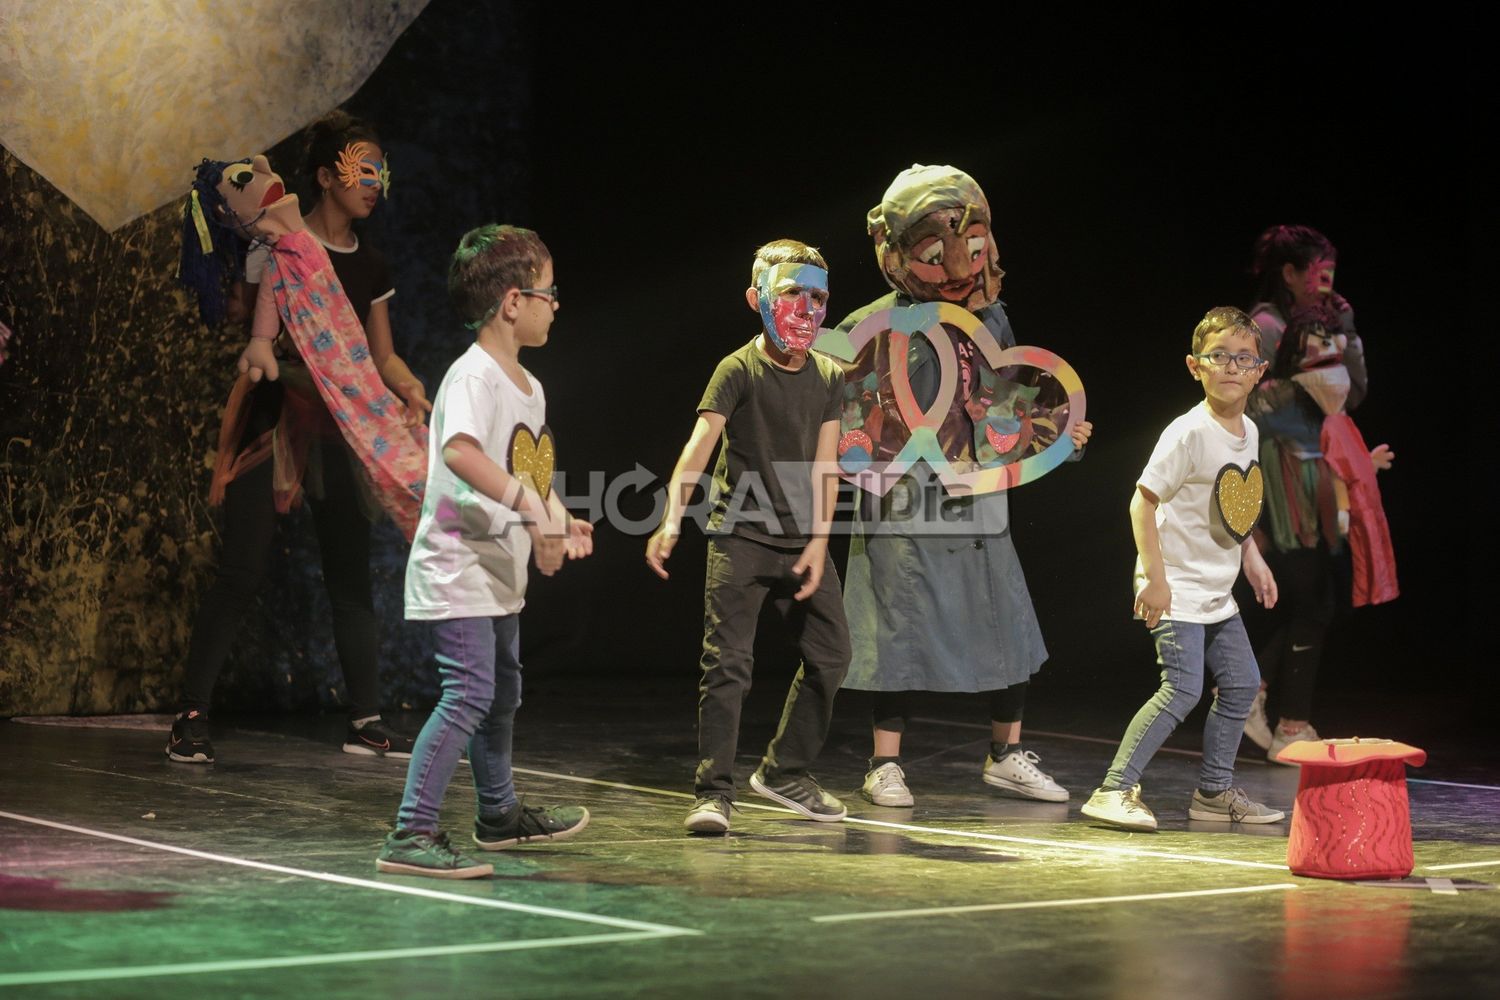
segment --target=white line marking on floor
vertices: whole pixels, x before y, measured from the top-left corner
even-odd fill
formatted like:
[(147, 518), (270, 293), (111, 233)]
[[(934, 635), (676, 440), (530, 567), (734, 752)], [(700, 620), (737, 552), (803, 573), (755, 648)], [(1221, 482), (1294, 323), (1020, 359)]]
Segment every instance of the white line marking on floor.
[[(1027, 733), (1037, 736), (1114, 746), (1118, 746), (1118, 740), (1045, 730), (1027, 729)], [(1500, 786), (1463, 783), (1408, 777), (1408, 783), (1422, 784), (1500, 792)], [(991, 727), (983, 724), (961, 722), (925, 717), (913, 717), (911, 721), (953, 728), (980, 729), (988, 731)], [(1164, 747), (1156, 752), (1202, 758), (1201, 751)], [(1261, 757), (1240, 755), (1236, 759), (1237, 763), (1242, 762), (1270, 765), (1270, 762)]]
[(1418, 784), (1429, 785), (1495, 792), (1500, 792), (1500, 786), (1463, 783), (1407, 777), (1408, 784)]
[(701, 931), (653, 923), (505, 901), (487, 897), (447, 892), (407, 885), (312, 871), (190, 849), (8, 812), (0, 810), (0, 817), (22, 822), (220, 863), (351, 886), (464, 904), (563, 919), (665, 935), (699, 935)]
[(1437, 865), (1424, 865), (1422, 870), (1433, 871), (1442, 871), (1472, 868), (1500, 866), (1500, 860), (1489, 860), (1476, 862), (1443, 864)]
[(340, 810), (304, 803), (269, 798), (198, 784), (174, 781), (155, 776), (136, 775), (117, 771), (93, 768), (58, 762), (52, 762), (54, 766), (70, 770), (147, 782), (154, 785), (168, 786), (260, 802), (285, 807), (299, 807), (336, 815), (345, 815), (348, 809)]
[(34, 985), (233, 972), (379, 961), (466, 955), (660, 939), (677, 935), (652, 931), (608, 933), (456, 945), (405, 948), (386, 951), (365, 951), (190, 963), (11, 973), (0, 973), (0, 986)]
[[(1063, 841), (1013, 836), (976, 831), (967, 831), (892, 822), (851, 816), (842, 821), (846, 824), (993, 842), (1023, 844), (1047, 848), (1117, 855), (1125, 857), (1142, 857), (1279, 871), (1287, 871), (1286, 865), (1271, 863)], [(531, 769), (513, 768), (516, 773), (691, 800), (692, 794)], [(781, 807), (736, 800), (737, 809), (752, 809), (794, 816), (800, 815)]]
[(1299, 888), (1295, 883), (1278, 883), (1270, 885), (1176, 892), (990, 904), (982, 904), (828, 915), (810, 918), (814, 922), (829, 923), (960, 914), (1009, 910), (1038, 909), (1148, 901), (1291, 890)]

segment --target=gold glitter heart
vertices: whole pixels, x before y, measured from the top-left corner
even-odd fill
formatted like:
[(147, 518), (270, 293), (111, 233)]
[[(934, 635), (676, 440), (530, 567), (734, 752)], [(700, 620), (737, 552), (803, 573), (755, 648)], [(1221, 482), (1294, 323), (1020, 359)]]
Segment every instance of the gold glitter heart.
[(1263, 475), (1258, 461), (1252, 461), (1248, 469), (1244, 471), (1234, 464), (1225, 464), (1216, 477), (1214, 495), (1220, 518), (1226, 529), (1236, 542), (1243, 542), (1251, 533), (1260, 517), (1263, 503)]
[(555, 468), (555, 447), (550, 428), (544, 425), (538, 436), (534, 437), (525, 425), (518, 425), (513, 434), (509, 450), (511, 474), (523, 483), (536, 491), (543, 501), (547, 501), (550, 496), (552, 478)]

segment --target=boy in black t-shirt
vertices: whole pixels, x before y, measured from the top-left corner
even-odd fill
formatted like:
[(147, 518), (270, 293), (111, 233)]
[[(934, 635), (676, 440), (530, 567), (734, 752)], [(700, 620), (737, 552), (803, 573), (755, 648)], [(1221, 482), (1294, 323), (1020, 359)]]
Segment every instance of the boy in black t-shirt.
[(696, 803), (684, 821), (688, 831), (727, 833), (734, 794), (733, 768), (742, 705), (750, 686), (756, 622), (766, 600), (774, 600), (798, 642), (804, 660), (789, 690), (780, 725), (750, 783), (755, 792), (822, 823), (843, 820), (847, 810), (807, 772), (828, 734), (834, 698), (851, 659), (839, 578), (828, 552), (828, 530), (838, 492), (834, 467), (844, 375), (835, 361), (809, 351), (827, 309), (827, 264), (817, 250), (794, 240), (776, 240), (758, 249), (745, 301), (762, 317), (763, 331), (718, 364), (699, 405), (697, 422), (671, 476), (666, 514), (647, 545), (646, 562), (665, 580), (664, 564), (677, 542), (687, 501), (717, 443), (722, 439), (712, 490), (705, 596), (705, 630), (698, 723), (700, 758), (695, 781)]

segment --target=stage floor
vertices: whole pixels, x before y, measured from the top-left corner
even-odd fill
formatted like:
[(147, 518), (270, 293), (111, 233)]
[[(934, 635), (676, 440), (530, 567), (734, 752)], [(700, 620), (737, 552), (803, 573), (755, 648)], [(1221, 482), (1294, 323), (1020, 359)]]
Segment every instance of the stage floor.
[[(1158, 834), (1132, 834), (1094, 826), (1077, 812), (1104, 769), (1133, 704), (1070, 712), (1032, 703), (1027, 741), (1073, 798), (1055, 805), (1001, 798), (979, 780), (987, 736), (980, 699), (937, 698), (904, 747), (915, 810), (877, 809), (856, 795), (869, 742), (858, 701), (843, 704), (817, 774), (852, 810), (845, 824), (804, 822), (745, 792), (728, 837), (687, 836), (682, 829), (695, 757), (691, 679), (685, 691), (554, 684), (529, 693), (517, 725), (518, 786), (533, 804), (584, 803), (594, 817), (586, 832), (565, 843), (493, 854), (493, 879), (455, 882), (376, 874), (373, 861), (399, 801), (406, 764), (341, 754), (342, 721), (334, 716), (215, 719), (215, 766), (173, 764), (163, 756), (165, 717), (120, 720), (128, 728), (0, 722), (0, 982), (19, 996), (344, 996), (1187, 997), (1500, 997), (1500, 893), (1479, 888), (1500, 879), (1500, 767), (1455, 750), (1436, 753), (1427, 768), (1409, 771), (1418, 890), (1295, 878), (1285, 868), (1287, 824), (1248, 828), (1189, 823), (1185, 811), (1196, 773), (1197, 715), (1146, 772), (1143, 796), (1162, 822)], [(1252, 796), (1290, 810), (1298, 772), (1262, 762), (1246, 742), (1238, 779)], [(785, 687), (753, 693), (742, 743), (741, 783), (756, 763)], [(472, 816), (470, 775), (462, 765), (446, 800), (444, 827), (466, 841)]]

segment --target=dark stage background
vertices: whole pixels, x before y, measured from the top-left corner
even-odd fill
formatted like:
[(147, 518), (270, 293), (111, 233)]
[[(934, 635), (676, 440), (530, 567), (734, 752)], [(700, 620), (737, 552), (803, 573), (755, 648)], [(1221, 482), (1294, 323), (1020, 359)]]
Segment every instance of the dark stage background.
[[(522, 358), (546, 385), (563, 471), (668, 475), (713, 364), (757, 329), (741, 298), (755, 246), (788, 235), (821, 246), (832, 265), (832, 320), (885, 292), (862, 221), (896, 172), (915, 161), (960, 165), (986, 188), (1007, 280), (1004, 294), (1019, 340), (1058, 351), (1081, 373), (1096, 434), (1086, 458), (1013, 495), (1014, 531), (1052, 655), (1039, 689), (1136, 700), (1155, 682), (1148, 639), (1129, 615), (1132, 548), (1126, 509), (1133, 481), (1162, 426), (1200, 398), (1182, 366), (1192, 325), (1210, 305), (1249, 303), (1249, 247), (1266, 224), (1305, 221), (1339, 245), (1338, 289), (1354, 304), (1371, 366), (1371, 397), (1355, 416), (1370, 443), (1390, 442), (1399, 459), (1382, 481), (1405, 593), (1398, 602), (1341, 618), (1321, 683), (1325, 704), (1345, 691), (1475, 727), (1492, 668), (1475, 656), (1493, 547), (1478, 424), (1468, 373), (1484, 366), (1470, 351), (1477, 188), (1472, 14), (1398, 25), (1306, 20), (1234, 22), (1087, 16), (1049, 22), (977, 11), (938, 32), (913, 8), (768, 20), (754, 11), (633, 17), (578, 4), (474, 4), (434, 0), (348, 107), (378, 122), (397, 171), (393, 195), (364, 231), (395, 263), (397, 345), (432, 389), (466, 342), (441, 292), (446, 256), (464, 229), (494, 219), (538, 228), (554, 252), (563, 303), (549, 345)], [(176, 245), (172, 207), (106, 238), (43, 181), (5, 154), (3, 319), (16, 331), (15, 355), (0, 372), (5, 564), (0, 567), (0, 714), (149, 710), (172, 705), (192, 611), (208, 579), (213, 543), (205, 466), (238, 337), (203, 332), (169, 289)], [(702, 538), (689, 534), (662, 584), (644, 568), (642, 537), (599, 526), (595, 557), (533, 584), (523, 631), (532, 678), (603, 693), (610, 682), (647, 684), (692, 699), (701, 624)], [(334, 705), (341, 697), (310, 529), (301, 514), (291, 519), (276, 583), (251, 616), (220, 700), (240, 707)], [(425, 635), (400, 621), (401, 547), (387, 524), (378, 568), (387, 680), (395, 702), (424, 706), (434, 692)], [(118, 317), (120, 377), (83, 376), (76, 330), (100, 313)], [(154, 509), (129, 551), (88, 520), (92, 494), (129, 498)], [(162, 303), (149, 317), (121, 310), (120, 295), (87, 278), (112, 272), (126, 247)], [(86, 560), (93, 574), (142, 573), (129, 590), (103, 585), (74, 621), (47, 612), (82, 586), (71, 579)], [(105, 399), (132, 415), (174, 413), (168, 434), (123, 418), (61, 428)], [(172, 344), (171, 370), (139, 367), (164, 341)], [(768, 669), (788, 670), (788, 652), (769, 642)], [(38, 503), (40, 482), (73, 506)], [(112, 390), (145, 381), (130, 400)]]

